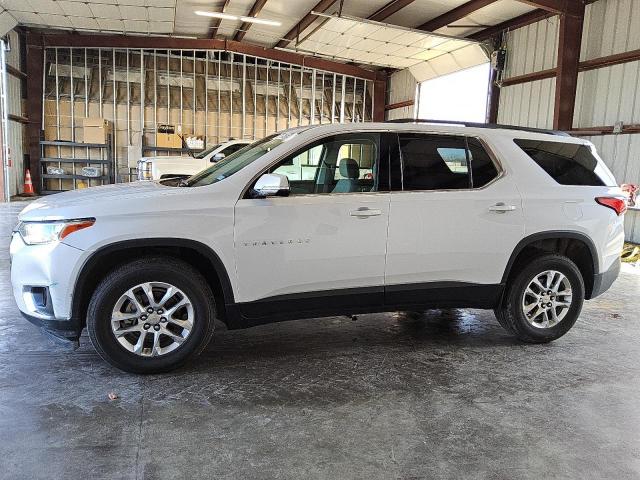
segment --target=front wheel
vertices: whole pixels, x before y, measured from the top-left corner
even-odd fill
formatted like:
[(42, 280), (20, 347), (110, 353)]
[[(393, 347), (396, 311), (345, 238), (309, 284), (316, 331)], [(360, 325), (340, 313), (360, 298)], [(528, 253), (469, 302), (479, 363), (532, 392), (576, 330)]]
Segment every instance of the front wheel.
[(496, 311), (496, 316), (503, 327), (519, 339), (529, 343), (544, 343), (552, 341), (566, 334), (576, 322), (581, 311), (584, 299), (584, 283), (580, 270), (568, 257), (555, 254), (546, 254), (534, 258), (512, 278), (508, 282), (503, 301)]
[(154, 373), (168, 371), (181, 365), (192, 355), (200, 353), (208, 343), (213, 332), (215, 313), (214, 296), (202, 275), (187, 263), (168, 257), (152, 257), (136, 260), (115, 269), (98, 285), (88, 306), (87, 326), (91, 342), (104, 360), (125, 371), (135, 373)]

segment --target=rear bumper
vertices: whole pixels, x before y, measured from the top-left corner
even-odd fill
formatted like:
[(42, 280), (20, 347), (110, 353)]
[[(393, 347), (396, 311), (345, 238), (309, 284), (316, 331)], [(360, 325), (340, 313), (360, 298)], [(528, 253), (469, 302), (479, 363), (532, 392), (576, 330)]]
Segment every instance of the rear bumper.
[(594, 280), (592, 292), (588, 299), (593, 299), (606, 292), (612, 285), (619, 275), (621, 268), (621, 260), (617, 259), (607, 271), (603, 273), (597, 274), (594, 276)]

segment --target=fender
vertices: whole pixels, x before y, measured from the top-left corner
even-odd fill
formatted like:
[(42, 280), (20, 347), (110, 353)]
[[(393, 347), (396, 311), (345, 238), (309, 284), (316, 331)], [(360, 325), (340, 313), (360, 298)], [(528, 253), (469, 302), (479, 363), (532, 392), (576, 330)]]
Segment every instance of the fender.
[(502, 283), (505, 284), (517, 257), (527, 246), (537, 241), (552, 239), (560, 239), (569, 238), (583, 241), (588, 247), (592, 257), (594, 274), (599, 273), (599, 259), (596, 247), (592, 240), (586, 235), (582, 233), (574, 231), (559, 231), (548, 231), (535, 233), (524, 238), (516, 245), (509, 259), (502, 278)]
[(82, 287), (86, 282), (94, 267), (104, 258), (119, 251), (134, 248), (173, 247), (188, 249), (197, 252), (209, 261), (219, 279), (225, 306), (234, 304), (234, 294), (227, 270), (220, 258), (210, 247), (198, 241), (180, 238), (144, 238), (115, 242), (104, 246), (92, 253), (85, 261), (76, 280), (73, 290), (72, 317), (81, 318), (82, 302), (84, 296), (79, 294)]

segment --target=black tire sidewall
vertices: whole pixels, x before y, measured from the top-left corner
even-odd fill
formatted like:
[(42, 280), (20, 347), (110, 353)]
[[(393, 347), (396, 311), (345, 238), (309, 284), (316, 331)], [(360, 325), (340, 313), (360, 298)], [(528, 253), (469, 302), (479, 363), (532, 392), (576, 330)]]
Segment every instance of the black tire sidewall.
[[(88, 311), (87, 324), (90, 338), (98, 353), (107, 361), (118, 368), (133, 373), (158, 373), (176, 368), (182, 364), (192, 355), (200, 353), (206, 346), (213, 332), (215, 309), (213, 295), (203, 277), (188, 264), (167, 259), (147, 259), (133, 262), (115, 270), (103, 280), (97, 288), (91, 300)], [(169, 283), (183, 291), (191, 301), (194, 309), (194, 323), (193, 328), (185, 342), (174, 351), (158, 357), (143, 357), (128, 351), (118, 342), (111, 330), (111, 316), (114, 305), (124, 292), (139, 284), (153, 281)]]
[[(522, 340), (529, 342), (540, 343), (548, 342), (561, 337), (571, 329), (579, 317), (584, 301), (584, 282), (580, 270), (570, 259), (559, 255), (544, 255), (533, 259), (513, 278), (509, 286), (502, 312), (515, 335)], [(532, 326), (526, 318), (521, 306), (522, 299), (525, 290), (534, 276), (547, 270), (557, 270), (566, 276), (572, 288), (572, 305), (564, 318), (554, 327), (542, 329)]]

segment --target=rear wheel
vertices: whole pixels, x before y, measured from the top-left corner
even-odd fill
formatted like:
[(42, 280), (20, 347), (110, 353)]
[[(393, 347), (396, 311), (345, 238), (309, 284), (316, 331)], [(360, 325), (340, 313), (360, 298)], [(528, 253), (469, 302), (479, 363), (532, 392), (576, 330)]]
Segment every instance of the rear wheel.
[(212, 293), (205, 279), (189, 264), (167, 257), (153, 257), (133, 261), (114, 270), (98, 285), (89, 305), (87, 323), (90, 338), (97, 351), (106, 361), (123, 370), (135, 373), (151, 373), (171, 370), (185, 362), (190, 356), (201, 352), (209, 341), (213, 332), (215, 309)]
[(496, 311), (496, 317), (503, 327), (522, 341), (533, 343), (545, 343), (559, 338), (569, 331), (576, 322), (581, 311), (584, 299), (584, 283), (581, 273), (577, 267), (569, 258), (555, 254), (546, 254), (534, 258), (509, 281), (502, 304)]

